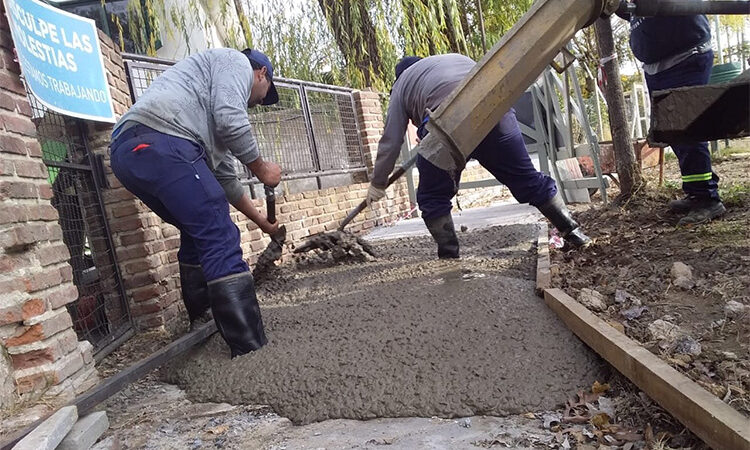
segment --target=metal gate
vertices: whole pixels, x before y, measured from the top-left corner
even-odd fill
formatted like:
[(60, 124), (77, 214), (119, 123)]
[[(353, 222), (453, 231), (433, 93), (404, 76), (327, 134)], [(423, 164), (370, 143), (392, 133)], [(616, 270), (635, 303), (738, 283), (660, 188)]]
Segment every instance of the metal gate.
[(79, 292), (77, 300), (67, 305), (78, 337), (90, 341), (94, 348), (97, 359), (102, 358), (134, 332), (100, 192), (106, 181), (101, 157), (91, 153), (88, 148), (85, 127), (80, 120), (61, 115), (46, 108), (31, 92), (27, 90), (29, 102), (32, 109), (32, 119), (35, 123), (44, 161), (48, 169), (48, 179), (53, 191), (52, 204), (58, 211), (63, 240), (70, 253), (73, 281)]

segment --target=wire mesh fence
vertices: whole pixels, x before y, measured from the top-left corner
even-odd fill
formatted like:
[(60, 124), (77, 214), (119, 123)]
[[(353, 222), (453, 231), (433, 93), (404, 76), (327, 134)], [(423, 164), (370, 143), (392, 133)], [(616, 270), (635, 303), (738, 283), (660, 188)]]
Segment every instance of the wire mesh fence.
[(78, 290), (79, 297), (67, 306), (73, 320), (75, 330), (80, 338), (91, 342), (98, 356), (103, 356), (112, 344), (133, 328), (101, 199), (97, 173), (98, 167), (94, 162), (94, 157), (88, 152), (85, 133), (77, 120), (49, 110), (29, 91), (28, 97), (32, 110), (32, 119), (36, 125), (44, 161), (48, 169), (48, 181), (52, 187), (53, 195), (51, 202), (58, 212), (63, 241), (70, 254), (69, 262), (72, 269), (73, 281)]
[[(276, 162), (282, 167), (283, 179), (293, 179), (319, 177), (331, 174), (366, 172), (365, 158), (360, 137), (358, 122), (351, 89), (280, 78), (276, 78), (274, 82), (279, 94), (279, 101), (276, 105), (254, 107), (248, 111), (251, 124), (263, 158)], [(132, 97), (136, 102), (153, 80), (175, 62), (171, 61), (124, 54)], [(255, 181), (244, 165), (235, 160), (235, 165), (240, 178), (244, 178), (248, 185)]]

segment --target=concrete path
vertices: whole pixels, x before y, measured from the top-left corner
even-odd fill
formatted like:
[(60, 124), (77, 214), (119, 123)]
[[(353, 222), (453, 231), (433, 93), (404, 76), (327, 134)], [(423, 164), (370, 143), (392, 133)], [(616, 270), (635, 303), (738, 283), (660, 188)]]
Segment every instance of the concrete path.
[[(464, 226), (470, 231), (476, 229), (499, 225), (528, 224), (539, 222), (543, 217), (536, 208), (526, 204), (521, 204), (510, 202), (483, 208), (476, 208), (453, 213), (454, 224), (457, 230)], [(388, 239), (393, 239), (411, 236), (427, 235), (428, 231), (421, 218), (401, 220), (393, 226), (376, 228), (364, 237), (368, 240), (374, 241)]]

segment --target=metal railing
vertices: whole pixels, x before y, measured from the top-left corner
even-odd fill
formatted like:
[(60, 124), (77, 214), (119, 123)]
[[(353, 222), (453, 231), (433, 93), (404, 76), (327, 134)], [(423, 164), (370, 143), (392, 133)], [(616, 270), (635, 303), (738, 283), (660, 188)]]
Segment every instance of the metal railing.
[[(347, 88), (278, 77), (273, 80), (281, 99), (276, 105), (255, 107), (248, 111), (251, 124), (263, 158), (279, 163), (283, 171), (282, 180), (291, 180), (317, 177), (320, 186), (320, 176), (366, 172), (365, 158), (352, 90)], [(132, 98), (135, 103), (155, 78), (176, 62), (173, 61), (130, 54), (123, 54)], [(242, 163), (235, 161), (237, 172), (244, 184), (252, 184), (257, 182)]]

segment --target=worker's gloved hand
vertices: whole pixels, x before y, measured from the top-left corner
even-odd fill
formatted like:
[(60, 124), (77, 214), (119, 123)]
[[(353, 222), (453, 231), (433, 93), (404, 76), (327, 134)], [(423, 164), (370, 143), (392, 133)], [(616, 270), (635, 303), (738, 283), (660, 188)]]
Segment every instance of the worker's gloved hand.
[(385, 196), (385, 189), (377, 187), (371, 184), (370, 185), (367, 194), (366, 201), (368, 206), (372, 206), (372, 203), (376, 202), (381, 199)]

